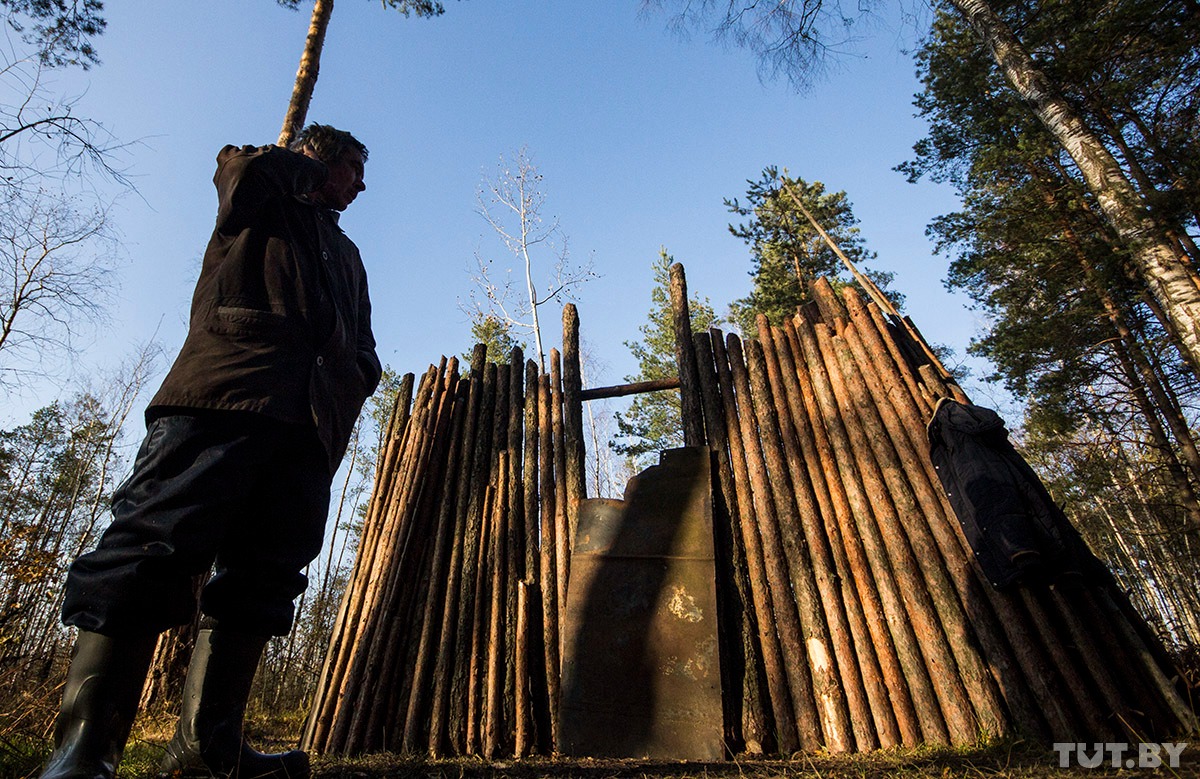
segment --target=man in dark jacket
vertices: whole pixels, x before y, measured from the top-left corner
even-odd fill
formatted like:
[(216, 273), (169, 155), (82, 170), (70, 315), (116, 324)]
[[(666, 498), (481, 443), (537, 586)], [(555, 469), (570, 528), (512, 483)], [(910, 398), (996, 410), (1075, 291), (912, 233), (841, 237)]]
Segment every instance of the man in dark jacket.
[(253, 751), (242, 739), (242, 719), (254, 672), (268, 637), (287, 634), (293, 621), (293, 600), (307, 585), (302, 570), (320, 551), (333, 474), (345, 451), (357, 414), (380, 380), (365, 273), (357, 248), (338, 226), (338, 216), (362, 190), (366, 147), (347, 132), (312, 124), (290, 148), (225, 146), (217, 157), (218, 214), (192, 302), (189, 332), (181, 351), (147, 411), (147, 433), (130, 476), (113, 495), (114, 520), (94, 550), (73, 562), (67, 579), (63, 620), (79, 629), (55, 733), (55, 747), (42, 779), (112, 779), (123, 751), (158, 633), (194, 618), (194, 579), (216, 566), (200, 597), (202, 622), (185, 685), (180, 722), (162, 765), (163, 774), (297, 779), (308, 774), (308, 758), (299, 750), (271, 756)]

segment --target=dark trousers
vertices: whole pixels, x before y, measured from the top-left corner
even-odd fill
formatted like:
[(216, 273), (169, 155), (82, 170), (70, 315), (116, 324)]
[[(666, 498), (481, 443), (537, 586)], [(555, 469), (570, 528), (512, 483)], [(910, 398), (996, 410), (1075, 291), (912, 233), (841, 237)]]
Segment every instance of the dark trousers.
[(202, 590), (200, 608), (214, 626), (271, 635), (286, 635), (294, 618), (293, 600), (308, 583), (301, 570), (320, 552), (328, 509), (331, 478), (327, 458), (313, 428), (283, 423), (253, 414), (234, 412), (204, 412), (161, 416), (150, 423), (130, 476), (113, 495), (113, 520), (95, 550), (76, 559), (68, 573), (63, 613), (63, 623), (111, 636), (158, 632), (192, 620), (196, 610), (193, 580), (216, 564), (215, 573)]

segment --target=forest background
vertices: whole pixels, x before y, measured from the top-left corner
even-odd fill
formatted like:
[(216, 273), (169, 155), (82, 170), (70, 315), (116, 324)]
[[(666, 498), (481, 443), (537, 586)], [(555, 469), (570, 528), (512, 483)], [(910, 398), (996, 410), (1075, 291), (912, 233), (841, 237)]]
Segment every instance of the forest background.
[[(701, 317), (737, 329), (759, 312), (776, 318), (804, 299), (798, 276), (843, 275), (794, 207), (799, 198), (959, 364), (972, 370), (963, 382), (975, 399), (1001, 408), (1055, 492), (1170, 645), (1186, 656), (1200, 641), (1196, 592), (1200, 509), (1195, 432), (1196, 379), (1125, 267), (1124, 249), (1098, 217), (1070, 162), (1014, 97), (963, 25), (930, 9), (881, 8), (827, 38), (826, 74), (803, 86), (733, 43), (724, 52), (710, 43), (717, 18), (675, 26), (674, 6), (470, 2), (452, 2), (437, 19), (407, 18), (374, 4), (342, 2), (332, 23), (311, 118), (352, 129), (372, 148), (365, 193), (343, 221), (369, 265), (381, 357), (396, 371), (420, 370), (440, 354), (460, 354), (519, 304), (522, 277), (503, 311), (494, 305), (512, 258), (482, 214), (505, 161), (533, 160), (547, 241), (536, 246), (541, 288), (554, 288), (553, 267), (567, 247), (584, 324), (586, 386), (652, 377), (670, 368), (657, 322), (667, 257), (684, 262)], [(29, 62), (22, 33), (9, 29), (4, 109), (10, 132), (41, 110), (60, 118), (67, 103), (103, 156), (64, 157), (38, 130), (1, 135), (8, 165), (23, 164), (31, 177), (10, 176), (3, 237), (17, 272), (46, 245), (48, 223), (67, 238), (51, 255), (66, 261), (58, 309), (24, 308), (1, 346), (0, 660), (9, 697), (49, 698), (69, 639), (55, 622), (63, 568), (106, 523), (106, 500), (138, 441), (140, 410), (186, 330), (187, 301), (212, 219), (211, 159), (223, 143), (266, 143), (276, 135), (308, 19), (268, 1), (200, 4), (113, 3), (91, 68)], [(1003, 13), (1061, 78), (1177, 232), (1181, 252), (1195, 258), (1196, 22), (1183, 4), (1124, 1), (1100, 15), (1087, 0), (1004, 4)], [(378, 395), (340, 479), (325, 554), (314, 564), (298, 630), (268, 653), (262, 704), (302, 712), (357, 537), (355, 514), (370, 485), (373, 443), (388, 412), (386, 391)], [(617, 494), (632, 458), (672, 443), (673, 411), (668, 396), (628, 408), (595, 408), (593, 493)], [(45, 726), (32, 706), (12, 709), (31, 726)], [(0, 2), (12, 22), (29, 3)], [(544, 332), (556, 335), (558, 317), (543, 312)]]

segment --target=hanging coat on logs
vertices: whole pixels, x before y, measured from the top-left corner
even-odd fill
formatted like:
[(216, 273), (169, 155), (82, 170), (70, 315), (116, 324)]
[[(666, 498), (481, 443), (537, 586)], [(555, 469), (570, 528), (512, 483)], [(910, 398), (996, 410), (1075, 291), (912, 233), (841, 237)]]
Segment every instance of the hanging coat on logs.
[(1002, 419), (992, 410), (943, 398), (937, 405), (928, 426), (931, 459), (965, 535), (987, 579), (998, 588), (1022, 581), (1039, 580), (1077, 571), (1074, 552), (1082, 542), (1030, 466), (1012, 446)]

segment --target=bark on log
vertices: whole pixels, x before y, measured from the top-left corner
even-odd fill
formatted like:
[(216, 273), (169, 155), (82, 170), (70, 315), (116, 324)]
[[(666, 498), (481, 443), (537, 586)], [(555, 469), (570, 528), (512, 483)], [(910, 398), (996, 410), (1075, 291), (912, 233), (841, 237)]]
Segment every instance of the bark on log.
[[(805, 629), (811, 633), (814, 624), (823, 626), (829, 643), (826, 649), (832, 662), (814, 666), (813, 672), (818, 701), (830, 697), (821, 691), (823, 686), (836, 685), (845, 710), (849, 732), (842, 737), (843, 749), (869, 750), (877, 745), (871, 721), (870, 708), (862, 682), (837, 579), (837, 574), (823, 529), (823, 514), (806, 468), (790, 401), (799, 401), (798, 388), (794, 373), (788, 378), (782, 369), (781, 346), (785, 346), (781, 332), (768, 326), (764, 316), (758, 323), (766, 370), (771, 387), (783, 456), (794, 490), (799, 522), (794, 526), (782, 525), (786, 545), (789, 533), (803, 532), (803, 540), (795, 539), (792, 545), (805, 547), (807, 568), (799, 573), (795, 562), (791, 564), (792, 581), (799, 575), (812, 578), (804, 587), (810, 589), (817, 612), (804, 619)], [(823, 716), (823, 721), (833, 719), (833, 711)], [(832, 701), (825, 706), (832, 709), (838, 702)]]
[[(904, 457), (897, 450), (886, 426), (897, 418), (890, 408), (884, 414), (885, 397), (874, 395), (854, 358), (849, 342), (856, 337), (854, 323), (847, 323), (841, 338), (833, 342), (848, 400), (854, 401), (868, 456), (873, 457), (874, 477), (886, 490), (897, 513), (876, 513), (888, 526), (884, 533), (892, 542), (889, 546), (895, 568), (920, 572), (924, 585), (911, 591), (913, 606), (926, 611), (940, 628), (938, 634), (921, 634), (930, 650), (926, 658), (941, 657), (947, 665), (938, 675), (931, 671), (945, 705), (948, 724), (959, 723), (958, 744), (976, 740), (980, 732), (1001, 735), (1007, 731), (1007, 717), (993, 679), (980, 654), (977, 635), (969, 623), (943, 558), (927, 524), (927, 513), (915, 496), (924, 471), (914, 456)], [(930, 641), (944, 636), (946, 643)], [(960, 712), (965, 700), (970, 706)]]
[(542, 753), (553, 754), (558, 748), (558, 705), (560, 690), (560, 667), (557, 592), (557, 572), (555, 526), (555, 506), (556, 502), (552, 418), (552, 394), (549, 375), (541, 375), (539, 386), (539, 470), (540, 492), (540, 594), (542, 610), (542, 635), (546, 684), (546, 706), (549, 722), (546, 732), (540, 732)]
[[(555, 568), (555, 600), (557, 607), (557, 625), (561, 626), (565, 621), (566, 597), (569, 575), (570, 557), (568, 515), (569, 492), (568, 483), (568, 455), (566, 449), (560, 353), (552, 348), (550, 353), (551, 371), (551, 412), (554, 455), (554, 486), (556, 498), (554, 520)], [(561, 659), (563, 651), (561, 630), (559, 630), (559, 656)]]
[(770, 727), (764, 708), (761, 674), (761, 654), (756, 641), (757, 626), (746, 565), (745, 550), (740, 537), (737, 498), (729, 450), (729, 438), (715, 369), (712, 336), (706, 332), (693, 335), (708, 444), (716, 459), (717, 488), (714, 493), (713, 517), (720, 629), (722, 684), (726, 740), (732, 753), (763, 754)]
[(676, 262), (669, 269), (670, 282), (669, 286), (675, 342), (675, 353), (681, 387), (681, 415), (684, 431), (685, 446), (704, 446), (703, 418), (695, 355), (692, 348), (691, 325), (686, 281), (683, 266)]
[[(854, 747), (845, 696), (838, 677), (838, 660), (834, 653), (825, 618), (812, 574), (813, 560), (798, 527), (802, 522), (797, 499), (808, 487), (806, 479), (798, 483), (792, 482), (785, 458), (774, 391), (771, 385), (762, 341), (746, 341), (749, 380), (763, 458), (765, 481), (770, 483), (777, 522), (775, 528), (783, 569), (775, 573), (784, 577), (775, 581), (776, 588), (786, 594), (790, 592), (796, 612), (798, 636), (805, 653), (791, 656), (791, 671), (805, 681), (812, 706), (811, 716), (819, 727), (818, 741), (832, 752), (846, 752)], [(802, 510), (816, 511), (810, 492)], [(764, 317), (759, 328), (767, 327)]]
[[(404, 727), (400, 742), (402, 753), (416, 754), (421, 735), (429, 736), (424, 730), (426, 709), (430, 696), (431, 674), (436, 661), (436, 642), (441, 626), (440, 619), (448, 593), (446, 585), (455, 525), (455, 491), (458, 479), (444, 478), (440, 496), (430, 580), (431, 585), (424, 606), (418, 643), (417, 660), (412, 673), (412, 684), (404, 716)], [(459, 383), (450, 437), (451, 445), (447, 460), (446, 474), (455, 474), (460, 471), (470, 386), (466, 381)]]
[(505, 608), (507, 597), (507, 538), (508, 533), (507, 512), (509, 478), (509, 456), (507, 450), (499, 454), (497, 474), (497, 497), (492, 523), (491, 575), (492, 579), (490, 616), (487, 649), (488, 659), (484, 701), (484, 731), (482, 756), (489, 761), (495, 757), (502, 737), (503, 719), (503, 703), (506, 644), (504, 639)]
[(477, 564), (475, 572), (474, 601), (468, 628), (470, 633), (468, 672), (465, 682), (466, 704), (464, 710), (464, 742), (462, 754), (476, 756), (481, 754), (482, 699), (488, 662), (486, 642), (490, 620), (491, 589), (490, 552), (494, 543), (492, 518), (497, 498), (495, 483), (488, 483), (482, 506), (482, 521), (477, 552)]
[[(767, 684), (770, 708), (774, 721), (778, 752), (789, 755), (799, 748), (795, 717), (786, 680), (785, 663), (778, 637), (772, 627), (775, 621), (769, 585), (757, 523), (749, 474), (746, 463), (737, 406), (734, 395), (734, 385), (727, 351), (718, 331), (714, 331), (713, 345), (718, 381), (730, 443), (731, 465), (735, 480), (740, 534), (746, 555), (750, 587)], [(732, 341), (737, 338), (730, 333), (727, 340)]]
[[(872, 600), (868, 613), (884, 614), (885, 621), (873, 620), (869, 623), (877, 650), (886, 646), (886, 653), (879, 652), (881, 661), (893, 652), (903, 675), (887, 684), (894, 694), (903, 689), (911, 698), (895, 710), (904, 745), (914, 746), (923, 740), (938, 744), (948, 743), (949, 737), (921, 654), (872, 514), (872, 499), (867, 497), (847, 428), (836, 399), (817, 338), (817, 330), (829, 335), (826, 326), (819, 324), (797, 330), (814, 392), (831, 446), (829, 465), (837, 464), (835, 478), (839, 478), (850, 508), (851, 525), (842, 528), (842, 536), (851, 557), (858, 557), (861, 574), (855, 577), (865, 604)], [(868, 582), (874, 582), (875, 588), (860, 587)], [(884, 667), (885, 673), (896, 671), (888, 665)]]
[[(909, 507), (906, 502), (899, 508), (889, 490), (880, 465), (875, 461), (870, 444), (871, 432), (866, 427), (864, 408), (857, 403), (843, 364), (839, 362), (840, 337), (830, 336), (821, 325), (815, 329), (835, 396), (839, 404), (850, 443), (849, 453), (855, 460), (863, 486), (872, 497), (872, 513), (875, 523), (863, 522), (860, 526), (869, 538), (868, 545), (877, 544), (881, 555), (876, 566), (890, 566), (904, 610), (908, 616), (916, 646), (924, 659), (925, 671), (935, 693), (935, 698), (952, 743), (972, 743), (978, 733), (978, 724), (968, 701), (964, 686), (926, 584), (920, 576), (918, 564), (900, 525), (898, 513)], [(917, 671), (916, 666), (906, 669), (910, 674)]]
[(533, 585), (529, 582), (522, 580), (517, 585), (517, 623), (515, 645), (514, 741), (514, 758), (520, 759), (528, 755), (533, 742), (532, 733), (532, 694), (528, 661), (530, 649), (528, 640), (530, 627), (529, 610), (529, 591)]
[[(795, 378), (800, 392), (790, 395), (805, 462), (813, 484), (821, 487), (817, 492), (818, 501), (828, 501), (828, 510), (822, 506), (826, 532), (838, 575), (843, 583), (843, 600), (859, 660), (859, 667), (870, 706), (875, 732), (882, 748), (919, 741), (919, 729), (911, 698), (902, 683), (903, 673), (890, 636), (875, 618), (868, 621), (866, 614), (881, 614), (882, 607), (875, 585), (869, 574), (865, 554), (854, 530), (845, 535), (853, 526), (852, 512), (832, 452), (832, 448), (814, 392), (813, 382), (804, 359), (796, 329), (797, 323), (806, 328), (811, 327), (806, 319), (785, 322), (782, 339), (788, 348), (780, 351), (790, 363), (785, 375)], [(905, 723), (903, 736), (898, 718)], [(798, 424), (801, 419), (807, 419), (807, 425)]]
[(564, 443), (566, 467), (566, 526), (569, 530), (565, 537), (568, 545), (578, 524), (578, 514), (581, 501), (586, 498), (585, 453), (582, 395), (582, 371), (580, 347), (580, 326), (578, 314), (574, 304), (566, 304), (563, 311), (563, 369), (562, 382), (564, 425)]
[(454, 533), (455, 542), (452, 546), (444, 608), (441, 614), (437, 658), (433, 673), (434, 684), (430, 717), (428, 751), (431, 757), (441, 756), (449, 742), (450, 692), (457, 634), (457, 614), (463, 586), (464, 547), (460, 541), (466, 533), (469, 508), (474, 487), (471, 476), (481, 424), (480, 420), (484, 397), (483, 381), (486, 347), (477, 344), (472, 356), (470, 387), (457, 489), (455, 494)]

